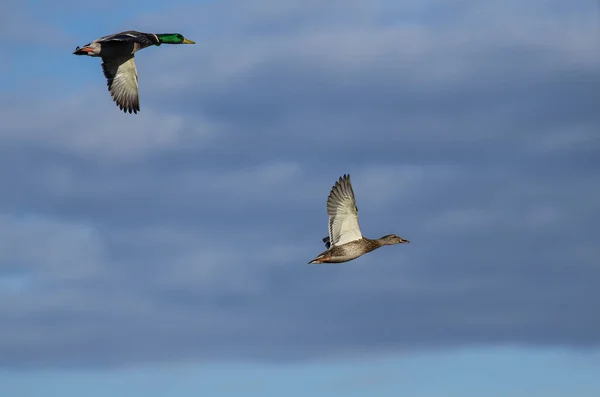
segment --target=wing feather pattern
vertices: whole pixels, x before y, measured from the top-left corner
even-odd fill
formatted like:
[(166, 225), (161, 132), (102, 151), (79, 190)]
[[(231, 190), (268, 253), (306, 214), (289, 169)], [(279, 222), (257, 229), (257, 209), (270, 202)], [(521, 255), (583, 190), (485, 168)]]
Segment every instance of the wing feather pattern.
[(331, 246), (338, 246), (352, 241), (361, 239), (362, 237), (358, 221), (358, 211), (350, 179), (350, 175), (343, 175), (332, 188), (327, 201), (327, 212), (329, 216), (329, 241), (323, 241)]
[(122, 111), (132, 113), (137, 113), (140, 109), (139, 105), (138, 86), (138, 77), (133, 54), (116, 58), (103, 58), (102, 68), (107, 81), (108, 89), (113, 99)]

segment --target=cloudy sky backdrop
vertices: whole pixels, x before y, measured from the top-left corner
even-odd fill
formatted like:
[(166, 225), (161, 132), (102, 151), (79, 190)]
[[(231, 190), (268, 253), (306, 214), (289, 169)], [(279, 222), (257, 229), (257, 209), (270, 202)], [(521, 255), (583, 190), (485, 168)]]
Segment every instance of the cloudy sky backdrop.
[[(600, 199), (600, 4), (596, 1), (354, 0), (108, 1), (7, 1), (0, 6), (0, 73), (0, 289), (0, 395), (13, 397), (72, 396), (391, 396), (456, 396), (591, 397), (600, 395), (599, 245)], [(179, 32), (198, 43), (194, 46), (162, 46), (137, 53), (141, 112), (135, 116), (119, 112), (106, 90), (99, 59), (72, 56), (73, 49), (103, 35), (130, 29), (158, 33)], [(323, 248), (321, 238), (327, 234), (325, 199), (333, 183), (343, 173), (351, 173), (365, 236), (374, 237), (395, 233), (412, 241), (410, 245), (387, 247), (345, 265), (306, 265)]]

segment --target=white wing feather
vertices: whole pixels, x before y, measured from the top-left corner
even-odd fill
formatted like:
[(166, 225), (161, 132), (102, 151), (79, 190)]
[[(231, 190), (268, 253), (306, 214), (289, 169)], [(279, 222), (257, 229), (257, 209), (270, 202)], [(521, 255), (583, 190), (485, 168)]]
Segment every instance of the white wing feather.
[(107, 80), (107, 85), (112, 97), (122, 111), (132, 113), (136, 113), (140, 110), (139, 106), (138, 85), (138, 77), (135, 62), (132, 54), (125, 57), (121, 57), (112, 59), (103, 59), (103, 71)]
[(353, 241), (361, 239), (362, 237), (358, 221), (358, 211), (349, 175), (345, 175), (336, 182), (331, 191), (327, 201), (327, 212), (329, 216), (329, 234), (331, 246), (338, 246)]

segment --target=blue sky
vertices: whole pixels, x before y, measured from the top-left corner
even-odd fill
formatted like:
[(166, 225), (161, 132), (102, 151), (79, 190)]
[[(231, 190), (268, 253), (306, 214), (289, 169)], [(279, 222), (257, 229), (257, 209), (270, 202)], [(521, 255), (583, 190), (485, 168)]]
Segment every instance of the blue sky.
[[(4, 194), (0, 195), (0, 394), (13, 396), (84, 395), (250, 395), (397, 396), (596, 396), (600, 391), (597, 380), (600, 322), (597, 317), (600, 198), (599, 186), (600, 15), (598, 2), (511, 1), (396, 1), (288, 0), (177, 2), (62, 2), (3, 2), (0, 8), (0, 44), (9, 62), (0, 63), (5, 78), (0, 82), (0, 179)], [(107, 92), (99, 60), (71, 55), (74, 48), (101, 36), (130, 29), (156, 33), (180, 32), (198, 44), (149, 48), (135, 55), (139, 75), (141, 112), (135, 116), (119, 112)], [(364, 236), (373, 238), (396, 232), (412, 244), (384, 248), (344, 265), (307, 266), (323, 249), (321, 238), (327, 234), (325, 200), (333, 183), (344, 173), (351, 173)]]
[(375, 358), (367, 360), (342, 360), (286, 365), (248, 363), (195, 365), (174, 363), (151, 367), (143, 366), (123, 369), (99, 371), (91, 370), (65, 371), (57, 370), (32, 373), (11, 372), (0, 376), (3, 387), (10, 396), (84, 395), (92, 397), (103, 397), (109, 395), (159, 397), (168, 395), (191, 396), (202, 394), (232, 396), (275, 396), (284, 393), (290, 396), (363, 396), (367, 395), (394, 396), (403, 393), (417, 397), (451, 395), (470, 397), (487, 396), (494, 397), (509, 396), (522, 397), (538, 395), (552, 397), (573, 396), (590, 397), (597, 396), (600, 391), (597, 380), (600, 363), (597, 353), (594, 357), (550, 349), (534, 353), (512, 348), (426, 352), (414, 356)]

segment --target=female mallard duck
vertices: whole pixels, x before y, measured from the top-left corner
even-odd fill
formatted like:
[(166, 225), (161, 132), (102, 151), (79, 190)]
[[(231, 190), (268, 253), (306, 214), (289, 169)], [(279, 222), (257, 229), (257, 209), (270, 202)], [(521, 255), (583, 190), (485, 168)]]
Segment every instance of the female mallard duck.
[(329, 216), (329, 236), (322, 239), (328, 250), (320, 254), (308, 264), (333, 263), (340, 263), (350, 261), (383, 246), (410, 242), (394, 234), (387, 235), (379, 239), (373, 240), (363, 237), (360, 230), (358, 220), (358, 211), (349, 175), (343, 175), (332, 188), (327, 201), (327, 212)]
[(94, 57), (102, 57), (102, 68), (107, 81), (108, 90), (119, 108), (125, 112), (136, 113), (140, 110), (138, 92), (138, 78), (134, 58), (134, 53), (151, 45), (172, 44), (195, 44), (195, 42), (184, 38), (180, 33), (166, 34), (145, 33), (134, 31), (127, 31), (106, 36), (95, 40), (81, 48), (77, 47), (73, 54), (78, 55), (86, 55)]

